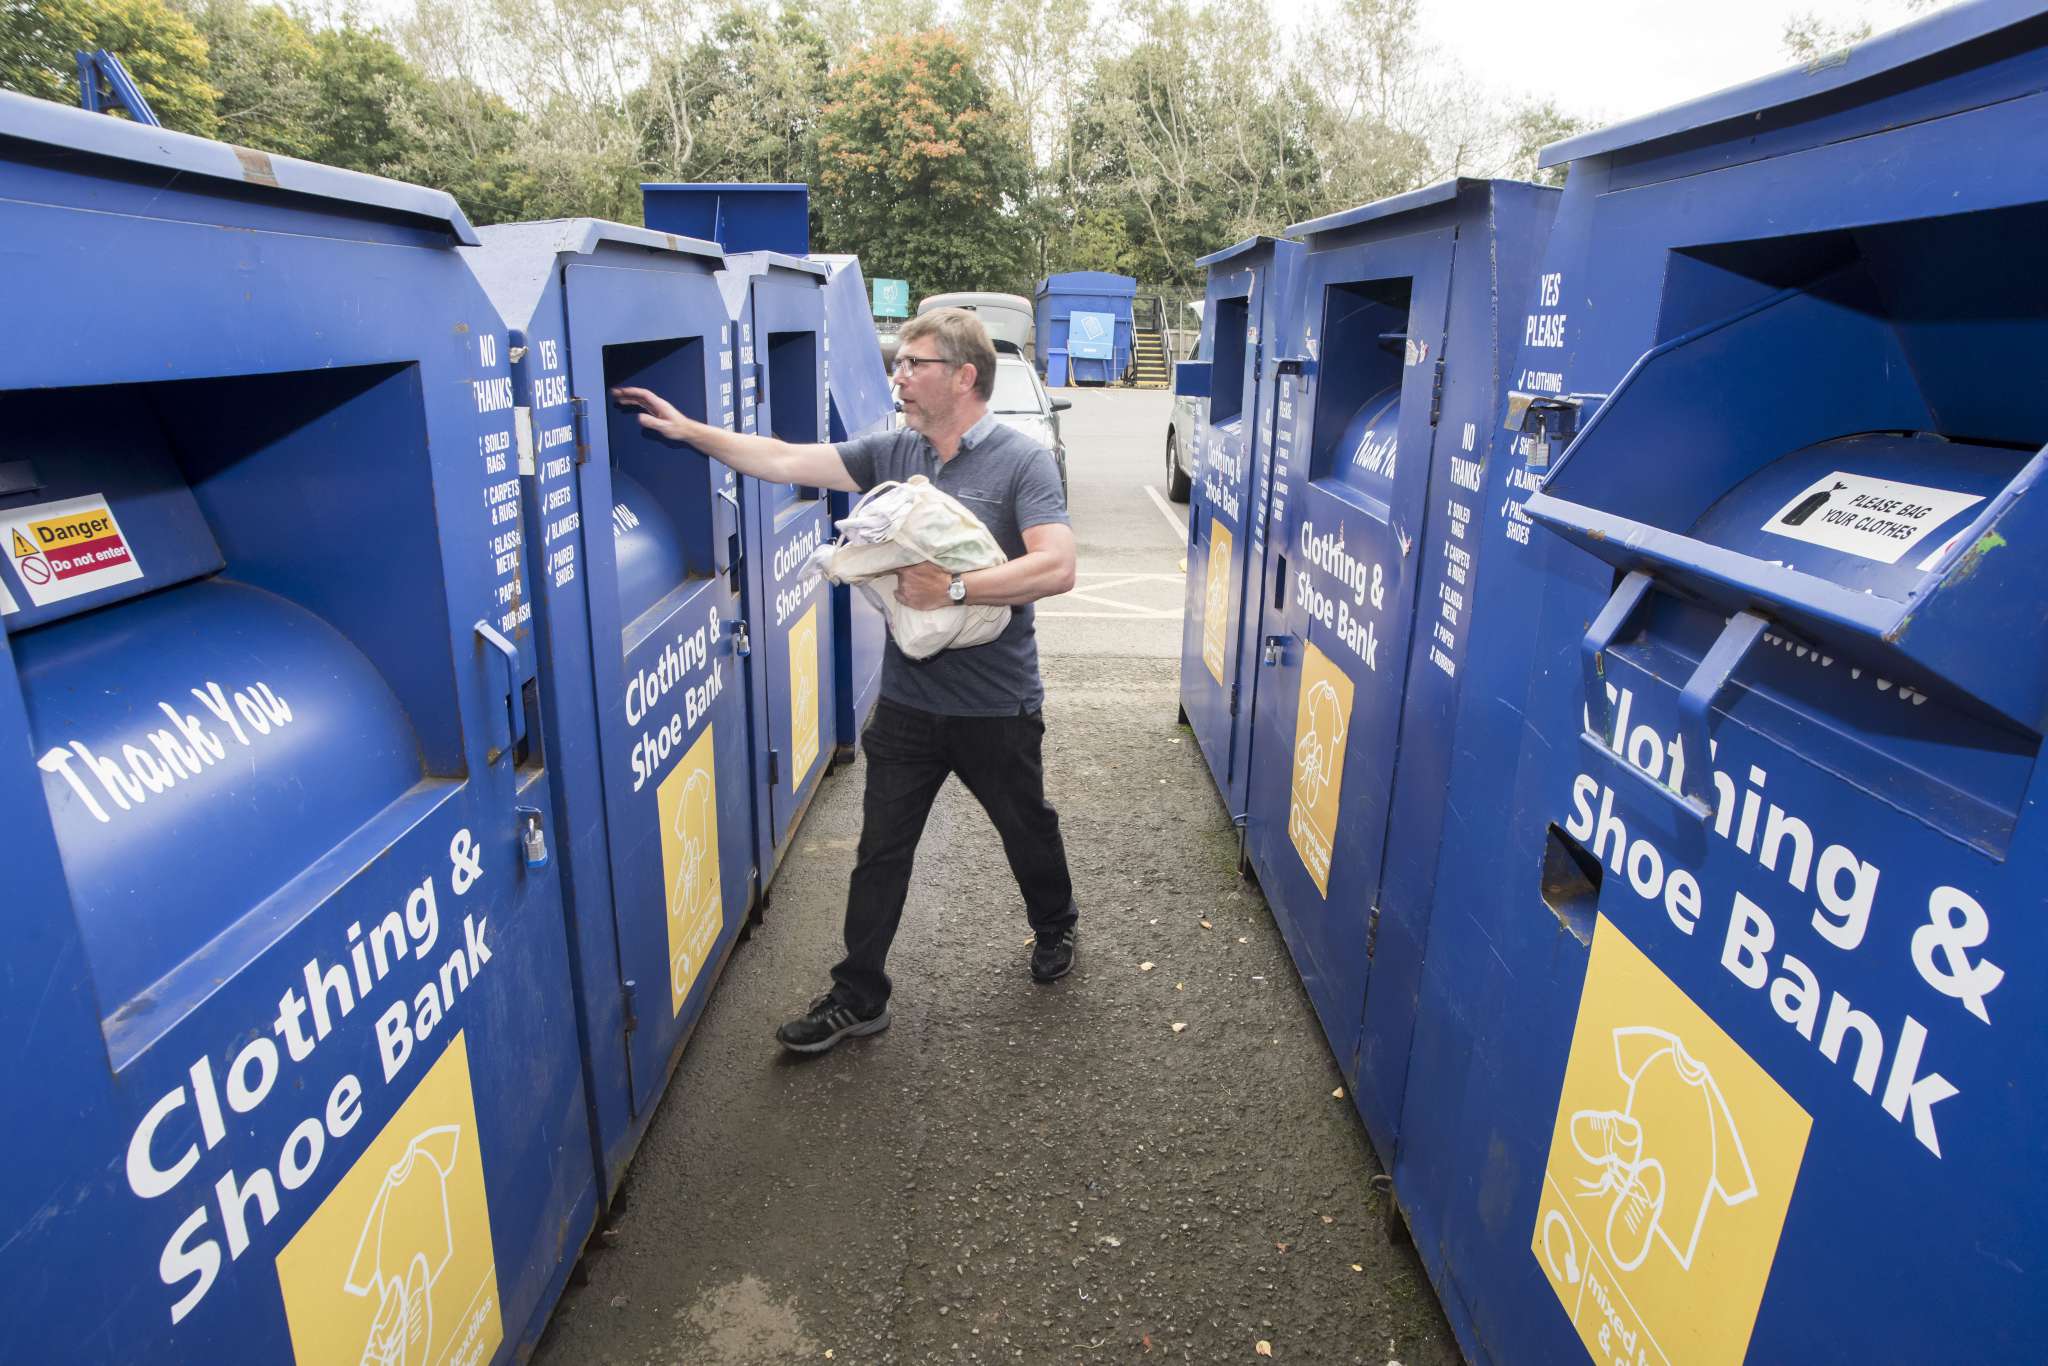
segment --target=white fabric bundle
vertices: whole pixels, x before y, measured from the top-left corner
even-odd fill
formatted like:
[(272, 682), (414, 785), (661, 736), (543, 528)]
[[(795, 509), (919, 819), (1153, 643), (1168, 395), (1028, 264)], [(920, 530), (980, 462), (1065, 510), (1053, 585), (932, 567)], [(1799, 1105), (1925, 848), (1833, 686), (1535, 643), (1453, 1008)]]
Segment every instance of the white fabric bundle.
[(887, 617), (892, 638), (906, 657), (923, 660), (945, 649), (985, 644), (995, 639), (1010, 622), (1009, 606), (949, 604), (934, 610), (914, 609), (896, 599), (897, 569), (930, 560), (954, 575), (1005, 563), (1008, 558), (975, 514), (920, 475), (905, 482), (885, 482), (870, 490), (838, 525), (842, 538), (815, 551), (806, 565), (806, 574), (820, 574), (834, 583), (856, 585)]

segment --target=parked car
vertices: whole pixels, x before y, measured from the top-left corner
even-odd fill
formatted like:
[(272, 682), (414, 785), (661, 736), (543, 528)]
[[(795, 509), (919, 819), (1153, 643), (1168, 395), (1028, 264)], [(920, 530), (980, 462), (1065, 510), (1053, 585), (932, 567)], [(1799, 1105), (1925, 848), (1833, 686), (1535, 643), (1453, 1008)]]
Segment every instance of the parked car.
[(1035, 317), (1032, 301), (1021, 296), (994, 292), (962, 291), (929, 296), (918, 302), (917, 311), (919, 315), (944, 307), (957, 307), (976, 313), (988, 331), (992, 341), (1001, 344), (1005, 343), (1028, 360), (1032, 357), (1035, 338)]
[[(1176, 392), (1170, 413), (1165, 445), (1168, 497), (1175, 502), (1187, 502), (1190, 498), (1198, 448), (1197, 443), (1204, 418), (1204, 399), (1180, 396)], [(1202, 344), (1199, 335), (1189, 360), (1198, 361), (1204, 359)]]
[(1030, 363), (1006, 345), (998, 346), (994, 391), (990, 403), (991, 414), (1001, 421), (1051, 449), (1058, 470), (1064, 499), (1068, 485), (1066, 451), (1060, 431), (1059, 415), (1073, 406), (1069, 400), (1051, 398)]

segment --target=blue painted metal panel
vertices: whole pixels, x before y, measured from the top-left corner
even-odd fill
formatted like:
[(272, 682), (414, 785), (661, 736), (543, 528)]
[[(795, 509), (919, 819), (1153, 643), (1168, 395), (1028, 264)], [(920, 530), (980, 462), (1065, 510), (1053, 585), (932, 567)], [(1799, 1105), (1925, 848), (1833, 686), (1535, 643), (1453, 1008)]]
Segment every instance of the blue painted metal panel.
[[(1047, 277), (1035, 291), (1035, 344), (1040, 371), (1050, 384), (1109, 383), (1121, 378), (1129, 368), (1132, 345), (1132, 319), (1136, 282), (1129, 277), (1100, 272), (1073, 272)], [(1110, 357), (1104, 360), (1074, 349), (1070, 342), (1070, 319), (1076, 311), (1107, 314), (1116, 319)]]
[[(1581, 147), (1528, 311), (1513, 389), (1577, 396), (1584, 429), (1569, 449), (1503, 432), (1542, 491), (1504, 522), (1513, 574), (1483, 580), (1524, 590), (1474, 647), (1523, 656), (1527, 692), (1486, 699), (1460, 733), (1438, 900), (1461, 911), (1432, 921), (1396, 1187), (1468, 1353), (1485, 1359), (1575, 1360), (1605, 1331), (1675, 1360), (2006, 1358), (2029, 1356), (2048, 1328), (2039, 1273), (2045, 1198), (2026, 1161), (2043, 1121), (2044, 999), (2019, 965), (2040, 957), (2039, 892), (2044, 845), (2036, 820), (2043, 681), (2033, 649), (2042, 598), (2025, 508), (2048, 432), (2030, 376), (2048, 355), (2040, 264), (2048, 174), (2008, 152), (2048, 130), (2048, 97), (2012, 93), (2048, 75), (2041, 35), (2031, 23), (1901, 64), (1811, 106), (1768, 101), (1739, 128), (1670, 129)], [(1709, 1080), (1716, 1098), (1689, 1133), (1678, 1117)], [(1953, 17), (1965, 27), (2012, 13), (1989, 5)], [(1873, 1189), (1911, 1190), (1906, 1203), (1871, 1200)], [(1863, 500), (1830, 522), (1834, 494)]]
[[(825, 289), (828, 367), (829, 437), (834, 443), (890, 428), (896, 421), (894, 393), (867, 302), (859, 260), (850, 256), (814, 256), (830, 270)], [(860, 733), (878, 698), (887, 627), (885, 615), (865, 596), (846, 586), (832, 586), (835, 720), (833, 729), (836, 757), (851, 759)], [(835, 522), (849, 515), (855, 498), (844, 492), (828, 493), (829, 516)]]
[(544, 733), (558, 773), (558, 826), (571, 834), (561, 851), (576, 952), (578, 1019), (607, 1194), (614, 1191), (743, 925), (754, 886), (753, 817), (744, 676), (731, 628), (741, 618), (738, 563), (743, 559), (734, 475), (698, 452), (654, 438), (607, 397), (619, 385), (650, 387), (702, 421), (732, 423), (727, 317), (715, 275), (725, 256), (711, 244), (586, 220), (490, 227), (469, 261), (511, 324), (521, 353), (515, 373), (522, 423), (531, 433), (522, 456), (527, 526), (546, 567), (534, 594), (541, 652)]
[[(307, 193), (254, 192), (212, 170), (234, 150), (80, 113), (78, 157), (60, 120), (7, 98), (0, 158), (0, 234), (13, 254), (0, 398), (23, 431), (50, 434), (100, 412), (131, 441), (39, 442), (31, 461), (51, 488), (95, 490), (132, 544), (87, 572), (115, 577), (128, 565), (178, 578), (143, 598), (76, 596), (71, 613), (0, 612), (0, 822), (8, 830), (7, 1081), (23, 1097), (0, 1184), (0, 1268), (13, 1303), (0, 1354), (25, 1360), (272, 1361), (384, 1353), (407, 1329), (426, 1351), (469, 1336), (480, 1360), (528, 1355), (595, 1214), (597, 1190), (571, 996), (547, 769), (528, 735), (532, 649), (522, 545), (492, 546), (518, 496), (489, 457), (511, 448), (512, 395), (502, 328), (452, 248), (466, 230), (445, 197), (319, 168), (279, 165)], [(446, 1212), (437, 1246), (404, 1246), (393, 1203)], [(0, 499), (0, 518), (35, 507), (42, 490)], [(120, 328), (78, 328), (78, 317), (120, 317)]]
[(1398, 756), (1397, 746), (1422, 564), (1415, 553), (1434, 496), (1432, 412), (1453, 278), (1459, 223), (1446, 212), (1424, 212), (1309, 239), (1299, 261), (1300, 296), (1281, 347), (1304, 365), (1279, 377), (1258, 630), (1260, 667), (1252, 725), (1246, 845), (1248, 854), (1347, 1079), (1356, 1089), (1358, 1044), (1369, 978), (1372, 929)]
[[(308, 208), (331, 216), (308, 227), (328, 234), (347, 235), (358, 220), (401, 223), (473, 244), (475, 235), (455, 200), (446, 192), (231, 145), (159, 128), (138, 136), (137, 125), (0, 90), (0, 135), (25, 144), (14, 154), (22, 172), (48, 159), (69, 164), (63, 176), (73, 194), (118, 199), (119, 192), (76, 163), (77, 153), (91, 154), (142, 172), (176, 172), (182, 191), (193, 191), (201, 203), (222, 195), (273, 205), (293, 205), (289, 213), (302, 215)], [(164, 216), (177, 215), (175, 200)]]
[(799, 183), (642, 183), (643, 215), (648, 227), (715, 242), (731, 253), (769, 251), (799, 257), (809, 253), (808, 185)]
[[(757, 855), (764, 890), (788, 850), (797, 822), (829, 765), (835, 704), (832, 599), (821, 578), (806, 578), (802, 571), (810, 553), (832, 536), (828, 506), (821, 490), (742, 479), (739, 486), (749, 554), (743, 573), (743, 609), (751, 638), (750, 691), (756, 769)], [(721, 283), (736, 332), (739, 428), (798, 442), (823, 442), (829, 435), (829, 408), (824, 370), (825, 265), (761, 251), (730, 256)]]

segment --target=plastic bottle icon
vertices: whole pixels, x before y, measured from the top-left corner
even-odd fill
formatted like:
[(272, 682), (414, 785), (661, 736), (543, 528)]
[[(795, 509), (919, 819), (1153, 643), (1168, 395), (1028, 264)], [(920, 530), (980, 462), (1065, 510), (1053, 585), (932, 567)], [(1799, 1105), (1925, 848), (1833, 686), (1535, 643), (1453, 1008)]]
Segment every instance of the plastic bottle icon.
[(1830, 500), (1834, 492), (1843, 491), (1847, 485), (1837, 482), (1829, 489), (1816, 491), (1808, 495), (1781, 519), (1784, 526), (1802, 526)]

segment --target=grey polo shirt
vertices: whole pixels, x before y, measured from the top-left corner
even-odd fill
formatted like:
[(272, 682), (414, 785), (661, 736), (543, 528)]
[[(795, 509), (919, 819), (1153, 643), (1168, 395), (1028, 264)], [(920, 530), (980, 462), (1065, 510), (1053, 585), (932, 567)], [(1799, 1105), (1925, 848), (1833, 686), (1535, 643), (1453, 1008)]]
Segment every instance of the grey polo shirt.
[[(1027, 552), (1021, 532), (1031, 527), (1069, 521), (1056, 467), (1049, 450), (986, 414), (965, 433), (955, 457), (943, 463), (926, 437), (908, 428), (872, 434), (838, 444), (835, 449), (862, 492), (882, 483), (923, 475), (979, 517), (1012, 560)], [(999, 716), (1039, 710), (1043, 700), (1032, 605), (1013, 607), (1008, 625), (994, 641), (977, 646), (945, 650), (921, 662), (904, 656), (891, 638), (885, 647), (880, 696), (899, 705), (955, 716)]]

